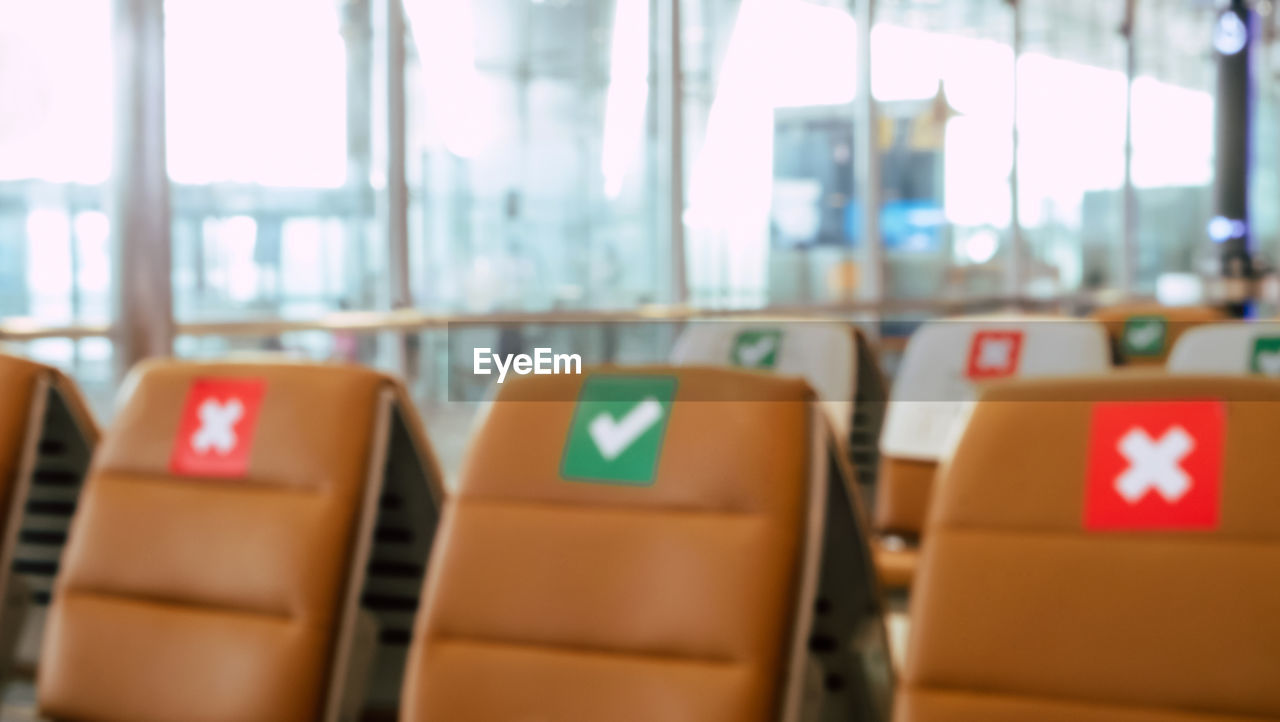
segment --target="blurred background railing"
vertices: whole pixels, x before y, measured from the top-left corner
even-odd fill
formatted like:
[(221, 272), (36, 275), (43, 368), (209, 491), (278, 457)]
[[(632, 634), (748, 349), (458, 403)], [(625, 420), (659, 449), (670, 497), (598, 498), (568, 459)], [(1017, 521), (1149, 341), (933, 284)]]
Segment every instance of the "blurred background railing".
[[(306, 319), (261, 318), (177, 323), (175, 354), (195, 359), (260, 353), (284, 354), (301, 358), (363, 363), (403, 375), (433, 432), (440, 436), (440, 453), (447, 468), (455, 469), (472, 419), (487, 395), (489, 386), (476, 382), (466, 350), (483, 345), (504, 353), (527, 352), (539, 346), (581, 354), (584, 363), (664, 363), (684, 325), (691, 321), (748, 316), (801, 321), (824, 317), (857, 323), (877, 340), (883, 367), (892, 371), (911, 331), (924, 319), (944, 315), (1012, 310), (1077, 314), (1101, 304), (1098, 294), (1081, 293), (1047, 298), (989, 296), (781, 306), (755, 309), (699, 309), (688, 306), (645, 306), (627, 310), (575, 310), (470, 314), (433, 314), (418, 310), (337, 312)], [(0, 321), (0, 345), (17, 352), (56, 363), (76, 375), (99, 416), (109, 419), (118, 383), (111, 355), (112, 324), (62, 326), (44, 325), (31, 319), (11, 318)]]

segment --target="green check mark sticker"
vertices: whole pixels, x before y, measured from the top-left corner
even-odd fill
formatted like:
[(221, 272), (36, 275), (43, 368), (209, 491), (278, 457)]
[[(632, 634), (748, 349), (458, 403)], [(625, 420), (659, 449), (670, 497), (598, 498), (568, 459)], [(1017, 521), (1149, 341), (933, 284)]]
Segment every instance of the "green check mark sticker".
[(731, 354), (731, 360), (734, 365), (746, 368), (771, 369), (776, 366), (778, 353), (781, 345), (782, 330), (772, 330), (745, 330), (738, 333), (734, 341)]
[(1250, 368), (1253, 373), (1274, 377), (1280, 377), (1280, 337), (1258, 337), (1254, 341), (1251, 357)]
[(561, 477), (571, 480), (648, 487), (653, 484), (673, 403), (677, 382), (674, 376), (630, 376), (592, 375), (583, 383), (561, 460)]
[(1123, 348), (1128, 356), (1158, 356), (1163, 352), (1167, 334), (1167, 320), (1162, 316), (1136, 316), (1128, 318), (1125, 323), (1123, 335)]

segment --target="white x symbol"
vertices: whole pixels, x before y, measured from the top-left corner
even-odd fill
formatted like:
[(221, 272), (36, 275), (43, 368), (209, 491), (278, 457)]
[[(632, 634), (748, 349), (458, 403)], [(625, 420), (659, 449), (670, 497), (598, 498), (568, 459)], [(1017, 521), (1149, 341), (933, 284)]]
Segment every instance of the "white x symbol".
[(1149, 490), (1154, 489), (1169, 503), (1176, 503), (1190, 490), (1192, 483), (1190, 476), (1181, 468), (1180, 463), (1195, 447), (1195, 440), (1180, 426), (1175, 426), (1166, 432), (1158, 441), (1154, 441), (1145, 431), (1136, 427), (1129, 430), (1118, 442), (1117, 449), (1130, 462), (1130, 467), (1116, 478), (1115, 485), (1116, 490), (1129, 504), (1135, 504), (1145, 496)]
[(1013, 348), (1013, 341), (1007, 338), (997, 339), (988, 338), (984, 340), (980, 349), (977, 364), (978, 368), (987, 369), (1003, 369), (1008, 367)]
[(235, 448), (237, 439), (233, 426), (242, 418), (244, 410), (242, 403), (238, 398), (232, 398), (222, 404), (211, 398), (203, 402), (197, 411), (201, 425), (191, 438), (191, 446), (198, 453), (205, 454), (211, 447), (224, 456)]

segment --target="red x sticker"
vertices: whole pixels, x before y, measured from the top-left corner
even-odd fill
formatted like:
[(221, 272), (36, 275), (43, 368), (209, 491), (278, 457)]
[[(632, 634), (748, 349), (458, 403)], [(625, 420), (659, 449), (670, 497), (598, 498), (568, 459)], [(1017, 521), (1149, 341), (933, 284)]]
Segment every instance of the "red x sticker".
[(969, 354), (966, 374), (968, 378), (975, 380), (995, 379), (1013, 376), (1018, 370), (1024, 335), (1023, 331), (1018, 330), (1000, 331), (987, 330), (977, 332), (973, 335)]
[(1085, 527), (1094, 530), (1209, 530), (1218, 526), (1226, 419), (1224, 403), (1216, 401), (1148, 401), (1144, 402), (1098, 402), (1093, 407), (1089, 441), (1085, 513)]
[(180, 475), (214, 477), (242, 477), (247, 473), (254, 434), (266, 382), (256, 379), (200, 378), (193, 381), (185, 402), (170, 463), (171, 472)]

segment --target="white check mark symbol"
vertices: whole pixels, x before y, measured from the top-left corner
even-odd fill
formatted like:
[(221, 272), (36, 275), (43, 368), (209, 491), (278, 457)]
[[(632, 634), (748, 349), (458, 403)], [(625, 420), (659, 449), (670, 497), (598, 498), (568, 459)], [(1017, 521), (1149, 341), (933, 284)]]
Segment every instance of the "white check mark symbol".
[(775, 348), (775, 338), (766, 336), (760, 338), (754, 343), (740, 345), (738, 352), (740, 360), (747, 366), (752, 367), (759, 366), (765, 359)]
[(1260, 370), (1263, 374), (1270, 376), (1275, 376), (1280, 375), (1280, 351), (1267, 352), (1263, 351), (1258, 353), (1257, 358), (1257, 363)]
[(601, 412), (590, 423), (588, 429), (590, 435), (604, 459), (610, 461), (615, 459), (633, 444), (636, 440), (661, 419), (663, 412), (662, 404), (655, 397), (646, 397), (617, 421), (607, 412)]
[(1144, 325), (1136, 326), (1130, 329), (1128, 333), (1128, 338), (1131, 345), (1136, 348), (1147, 348), (1153, 346), (1158, 339), (1160, 332), (1160, 328), (1158, 324), (1154, 323), (1149, 323)]

